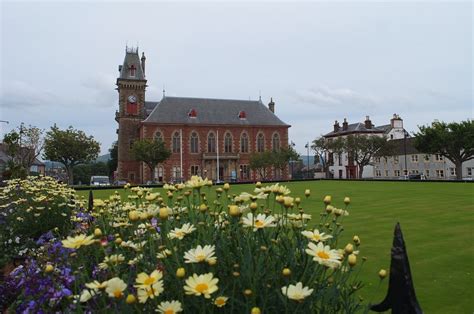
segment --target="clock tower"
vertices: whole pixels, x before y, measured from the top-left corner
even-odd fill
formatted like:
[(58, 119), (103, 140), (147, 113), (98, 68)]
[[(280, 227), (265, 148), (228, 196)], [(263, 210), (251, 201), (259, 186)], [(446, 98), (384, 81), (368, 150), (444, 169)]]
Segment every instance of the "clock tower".
[(140, 127), (141, 123), (145, 118), (145, 92), (146, 88), (145, 67), (145, 59), (144, 52), (140, 60), (137, 48), (126, 47), (126, 54), (123, 64), (119, 66), (119, 76), (116, 83), (119, 96), (119, 107), (115, 118), (119, 125), (117, 130), (118, 136), (118, 155), (117, 180), (125, 180), (132, 183), (140, 183), (142, 178), (140, 162), (135, 161), (131, 153), (131, 148), (134, 142), (140, 139)]

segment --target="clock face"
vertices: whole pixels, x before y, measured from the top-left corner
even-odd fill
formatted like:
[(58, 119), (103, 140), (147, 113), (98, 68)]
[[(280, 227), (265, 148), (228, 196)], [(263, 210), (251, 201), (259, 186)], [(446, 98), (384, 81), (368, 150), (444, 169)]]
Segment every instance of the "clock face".
[(136, 97), (135, 95), (131, 95), (128, 97), (128, 101), (131, 103), (136, 103), (137, 98)]

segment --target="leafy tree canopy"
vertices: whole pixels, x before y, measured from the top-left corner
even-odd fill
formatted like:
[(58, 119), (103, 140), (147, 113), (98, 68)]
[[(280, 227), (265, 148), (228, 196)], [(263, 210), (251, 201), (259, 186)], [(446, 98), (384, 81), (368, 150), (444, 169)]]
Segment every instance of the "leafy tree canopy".
[(44, 158), (62, 163), (65, 167), (68, 174), (68, 178), (69, 184), (73, 184), (73, 169), (76, 165), (90, 162), (96, 159), (100, 151), (100, 144), (91, 136), (87, 136), (83, 131), (74, 129), (71, 125), (67, 130), (60, 130), (55, 124), (46, 134), (44, 152)]
[(171, 154), (171, 150), (167, 149), (163, 141), (159, 139), (140, 139), (142, 140), (135, 141), (132, 147), (132, 153), (136, 160), (144, 162), (148, 167), (150, 171), (152, 181), (154, 181), (154, 169), (158, 164), (163, 162), (169, 158)]

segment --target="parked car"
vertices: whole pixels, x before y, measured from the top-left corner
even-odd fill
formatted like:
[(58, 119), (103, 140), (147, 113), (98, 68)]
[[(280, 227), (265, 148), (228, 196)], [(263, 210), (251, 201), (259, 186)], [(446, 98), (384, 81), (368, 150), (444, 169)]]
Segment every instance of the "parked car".
[(91, 176), (90, 185), (93, 186), (108, 186), (110, 185), (110, 181), (108, 176)]

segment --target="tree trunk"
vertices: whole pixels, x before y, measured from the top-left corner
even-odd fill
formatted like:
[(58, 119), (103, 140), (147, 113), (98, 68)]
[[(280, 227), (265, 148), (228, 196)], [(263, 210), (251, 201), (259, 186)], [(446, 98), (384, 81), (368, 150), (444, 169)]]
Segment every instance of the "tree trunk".
[(73, 183), (73, 166), (67, 166), (65, 165), (66, 170), (68, 177), (68, 183), (69, 185), (73, 185), (74, 181)]
[(461, 180), (462, 178), (462, 163), (461, 161), (457, 161), (455, 162), (456, 176), (457, 180)]
[(364, 167), (363, 165), (359, 165), (358, 174), (358, 179), (362, 179), (363, 171), (364, 171)]
[(148, 165), (150, 172), (150, 176), (152, 184), (154, 184), (154, 167), (152, 165)]

